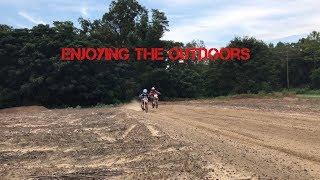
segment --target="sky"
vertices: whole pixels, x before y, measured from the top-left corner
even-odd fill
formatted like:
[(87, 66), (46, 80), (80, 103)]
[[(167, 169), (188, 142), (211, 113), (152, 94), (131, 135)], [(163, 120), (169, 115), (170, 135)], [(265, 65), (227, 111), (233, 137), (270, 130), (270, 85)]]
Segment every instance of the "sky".
[[(149, 9), (158, 9), (165, 12), (168, 18), (170, 27), (170, 31), (165, 33), (163, 39), (168, 40), (173, 40), (186, 43), (195, 40), (203, 40), (207, 47), (222, 47), (227, 45), (229, 41), (238, 36), (252, 36), (268, 43), (287, 42), (293, 42), (308, 35), (313, 30), (320, 31), (320, 0), (217, 0), (139, 0), (139, 3)], [(62, 21), (71, 20), (78, 26), (78, 18), (81, 17), (92, 20), (101, 18), (104, 13), (107, 12), (111, 0), (10, 0), (0, 0), (0, 24), (6, 24), (18, 28), (30, 28), (38, 24), (48, 24), (52, 25), (52, 21)]]

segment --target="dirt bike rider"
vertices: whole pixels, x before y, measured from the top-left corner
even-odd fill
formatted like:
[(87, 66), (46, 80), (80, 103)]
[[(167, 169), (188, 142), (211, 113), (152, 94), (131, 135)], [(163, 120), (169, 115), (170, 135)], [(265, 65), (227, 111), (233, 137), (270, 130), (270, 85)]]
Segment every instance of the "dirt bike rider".
[(162, 94), (158, 91), (153, 87), (152, 87), (149, 93), (149, 97), (153, 100), (155, 94), (159, 95)]
[(148, 100), (149, 95), (148, 97), (148, 93), (147, 89), (143, 89), (143, 91), (139, 96), (139, 97), (141, 101), (141, 106), (143, 110), (143, 99), (147, 98)]

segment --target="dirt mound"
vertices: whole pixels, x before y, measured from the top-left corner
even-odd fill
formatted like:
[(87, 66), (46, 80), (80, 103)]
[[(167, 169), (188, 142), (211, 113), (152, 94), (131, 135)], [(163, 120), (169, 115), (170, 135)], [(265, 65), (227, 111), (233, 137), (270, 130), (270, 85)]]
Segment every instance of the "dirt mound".
[(8, 108), (2, 109), (1, 108), (0, 113), (35, 113), (40, 112), (44, 110), (46, 110), (48, 109), (42, 106), (20, 106), (22, 107), (18, 107)]

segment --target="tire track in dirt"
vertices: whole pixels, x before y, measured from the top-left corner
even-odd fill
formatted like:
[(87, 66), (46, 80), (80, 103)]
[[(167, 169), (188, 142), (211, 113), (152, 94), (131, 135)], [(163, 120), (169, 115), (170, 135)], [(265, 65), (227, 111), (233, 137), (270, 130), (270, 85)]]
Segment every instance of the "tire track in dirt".
[[(310, 125), (306, 128), (294, 128), (287, 125), (280, 124), (280, 123), (283, 118), (280, 118), (275, 115), (271, 118), (270, 117), (265, 120), (275, 121), (270, 123), (263, 122), (259, 121), (255, 122), (254, 121), (259, 114), (254, 113), (252, 114), (253, 118), (250, 115), (246, 114), (241, 115), (237, 118), (224, 118), (225, 114), (212, 115), (208, 117), (205, 112), (197, 113), (186, 108), (186, 112), (181, 112), (174, 110), (171, 115), (171, 117), (177, 116), (178, 117), (193, 117), (192, 119), (184, 118), (193, 122), (191, 123), (197, 122), (204, 123), (204, 127), (209, 125), (214, 127), (213, 128), (221, 131), (223, 130), (226, 134), (230, 134), (234, 133), (238, 136), (247, 136), (249, 139), (258, 140), (265, 145), (270, 146), (267, 144), (273, 144), (275, 143), (269, 140), (277, 141), (283, 139), (287, 143), (293, 141), (292, 142), (295, 147), (299, 141), (304, 143), (304, 146), (309, 147), (309, 149), (304, 147), (301, 149), (302, 153), (298, 152), (293, 154), (307, 154), (302, 157), (306, 157), (318, 161), (319, 159), (312, 155), (308, 154), (310, 150), (319, 150), (319, 151), (313, 151), (319, 155), (320, 141), (320, 133), (319, 129), (315, 129), (319, 126), (310, 126)], [(277, 147), (283, 145), (281, 143), (277, 145), (271, 145), (271, 147), (275, 147), (277, 149), (281, 149), (286, 151), (285, 148)], [(242, 112), (238, 110), (232, 113), (237, 113), (241, 114)], [(296, 152), (291, 150), (287, 152)], [(214, 109), (215, 111), (219, 111), (218, 109)], [(279, 123), (274, 122), (279, 120)], [(285, 145), (289, 147), (289, 144)], [(300, 135), (296, 137), (296, 135)], [(266, 113), (262, 114), (265, 115)]]
[[(214, 158), (210, 162), (219, 162), (225, 165), (226, 169), (234, 169), (231, 174), (226, 174), (220, 171), (220, 177), (231, 178), (241, 178), (258, 176), (275, 178), (308, 179), (320, 179), (320, 137), (319, 116), (314, 113), (309, 115), (306, 111), (298, 112), (264, 111), (257, 109), (241, 109), (211, 107), (198, 105), (197, 106), (166, 103), (156, 110), (151, 110), (149, 114), (137, 113), (149, 122), (154, 123), (166, 131), (171, 136), (184, 141), (191, 142), (195, 147), (200, 146), (210, 150), (214, 149)], [(199, 150), (199, 153), (206, 154), (206, 152)], [(222, 156), (222, 160), (217, 160)]]

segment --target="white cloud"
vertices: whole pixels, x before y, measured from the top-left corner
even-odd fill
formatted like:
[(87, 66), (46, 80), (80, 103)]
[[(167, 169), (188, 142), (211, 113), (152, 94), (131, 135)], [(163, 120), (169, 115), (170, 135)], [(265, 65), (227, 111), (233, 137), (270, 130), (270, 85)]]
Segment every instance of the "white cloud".
[(33, 17), (27, 13), (22, 11), (21, 11), (17, 13), (19, 14), (19, 15), (31, 22), (35, 24), (47, 24), (45, 22), (37, 18)]
[(192, 12), (195, 17), (174, 22), (171, 27), (169, 32), (166, 33), (164, 39), (172, 39), (177, 41), (188, 42), (194, 39), (200, 39), (205, 41), (207, 45), (214, 45), (219, 46), (224, 43), (224, 45), (235, 36), (245, 36), (243, 35), (253, 36), (266, 41), (270, 41), (296, 35), (300, 35), (309, 33), (313, 30), (319, 30), (320, 24), (320, 12), (315, 8), (320, 6), (320, 1), (310, 0), (299, 1), (289, 0), (276, 0), (264, 1), (260, 0), (254, 1), (245, 0), (236, 4), (230, 3), (226, 3), (218, 8), (215, 9), (213, 4), (212, 8), (204, 8), (204, 10)]
[(90, 12), (100, 12), (105, 10), (106, 8), (107, 7), (103, 4), (99, 4), (94, 2), (95, 1), (85, 2), (80, 2), (76, 3), (73, 1), (68, 1), (66, 2), (65, 2), (58, 4), (54, 2), (49, 3), (48, 6), (50, 8), (55, 10), (56, 11), (61, 11), (61, 13), (63, 13), (70, 12), (79, 14), (85, 17), (90, 17), (93, 13), (90, 14)]
[(88, 17), (88, 7), (86, 6), (81, 7), (81, 11), (80, 9), (81, 14), (85, 17)]

